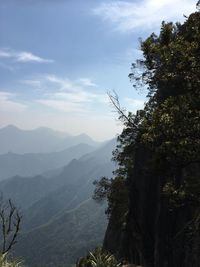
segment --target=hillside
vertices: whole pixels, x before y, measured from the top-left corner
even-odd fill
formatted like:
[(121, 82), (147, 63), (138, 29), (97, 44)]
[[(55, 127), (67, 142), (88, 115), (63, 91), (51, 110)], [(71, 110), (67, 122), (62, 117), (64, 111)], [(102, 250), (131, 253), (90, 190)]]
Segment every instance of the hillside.
[(66, 165), (73, 159), (77, 159), (86, 154), (95, 150), (95, 148), (89, 145), (85, 144), (79, 144), (74, 146), (73, 146), (66, 149), (58, 152), (46, 153), (33, 153), (19, 154), (8, 152), (10, 153), (0, 155), (0, 180), (2, 180), (16, 175), (28, 177), (26, 176), (33, 176), (51, 171), (52, 170)]
[(22, 257), (27, 265), (31, 267), (48, 267), (53, 266), (62, 267), (76, 262), (78, 258), (87, 254), (89, 250), (93, 249), (97, 246), (102, 244), (107, 222), (105, 214), (105, 205), (100, 206), (95, 204), (93, 200), (87, 200), (83, 202), (73, 210), (69, 211), (64, 210), (58, 215), (47, 223), (25, 234), (22, 234), (19, 241), (14, 250), (15, 255)]
[[(17, 176), (0, 182), (0, 189), (6, 198), (11, 197), (21, 209), (23, 216), (22, 230), (21, 237), (15, 248), (15, 255), (22, 258), (30, 264), (27, 266), (40, 266), (41, 260), (45, 266), (49, 266), (49, 260), (53, 266), (63, 266), (57, 265), (65, 261), (68, 264), (72, 263), (79, 257), (102, 242), (106, 226), (105, 206), (96, 205), (93, 200), (89, 200), (93, 193), (94, 188), (93, 181), (103, 176), (111, 176), (115, 166), (111, 160), (112, 152), (117, 140), (111, 140), (103, 146), (94, 151), (83, 156), (79, 159), (74, 159), (67, 165), (62, 168), (57, 176), (49, 178), (38, 176), (29, 178)], [(55, 246), (60, 246), (63, 248), (58, 251)]]

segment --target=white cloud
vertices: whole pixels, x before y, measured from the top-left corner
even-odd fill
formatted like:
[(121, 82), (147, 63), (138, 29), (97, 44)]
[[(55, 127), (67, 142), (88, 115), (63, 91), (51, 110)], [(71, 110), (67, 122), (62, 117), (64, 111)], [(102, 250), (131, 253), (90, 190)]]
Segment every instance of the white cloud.
[(0, 50), (0, 58), (10, 58), (11, 56), (12, 55), (8, 52), (3, 50)]
[(58, 92), (53, 94), (53, 98), (54, 97), (57, 99), (63, 99), (76, 103), (88, 103), (97, 102), (106, 103), (107, 96), (105, 95), (107, 94), (102, 94), (92, 93), (82, 90), (78, 91), (80, 92)]
[(106, 21), (109, 21), (114, 24), (116, 29), (122, 32), (140, 30), (144, 31), (144, 30), (148, 29), (157, 30), (163, 20), (168, 21), (183, 21), (184, 19), (183, 14), (188, 15), (195, 11), (195, 1), (187, 0), (144, 0), (136, 2), (122, 1), (114, 1), (101, 3), (98, 7), (93, 10), (93, 13), (101, 17)]
[(13, 100), (12, 100), (15, 95), (11, 93), (3, 91), (1, 91), (0, 94), (0, 108), (1, 112), (23, 112), (27, 107), (26, 105), (19, 103)]
[(59, 89), (59, 91), (61, 91), (70, 90), (75, 91), (76, 89), (75, 85), (70, 80), (66, 78), (65, 79), (58, 77), (54, 75), (46, 75), (44, 78), (44, 82), (48, 82), (53, 84), (57, 84), (57, 85)]
[(83, 78), (79, 79), (82, 85), (85, 86), (96, 87), (97, 86), (91, 79), (87, 78)]
[(4, 58), (11, 59), (17, 62), (25, 63), (29, 62), (42, 63), (50, 63), (54, 62), (53, 60), (49, 59), (45, 59), (36, 55), (32, 54), (34, 53), (23, 51), (17, 52), (10, 49), (0, 49), (0, 58)]
[(38, 103), (57, 110), (67, 112), (81, 112), (86, 113), (96, 110), (98, 105), (102, 107), (108, 104), (108, 98), (106, 94), (93, 91), (92, 92), (88, 91), (85, 84), (92, 86), (96, 85), (89, 79), (84, 78), (84, 85), (79, 82), (83, 79), (80, 79), (73, 81), (67, 78), (63, 78), (53, 75), (46, 75), (41, 79), (41, 83), (44, 88), (48, 88), (45, 94), (41, 98), (36, 101)]
[(16, 60), (19, 62), (31, 62), (46, 63), (52, 63), (53, 61), (54, 60), (45, 59), (35, 55), (29, 52), (21, 52), (17, 54), (16, 55)]
[(41, 104), (59, 111), (70, 112), (81, 112), (85, 113), (92, 112), (97, 108), (92, 107), (92, 105), (99, 105), (103, 106), (103, 105), (107, 104), (107, 98), (106, 94), (92, 94), (88, 92), (82, 91), (78, 91), (80, 92), (65, 92), (67, 93), (61, 92), (57, 92), (50, 94), (46, 95), (45, 98), (38, 99), (37, 102)]

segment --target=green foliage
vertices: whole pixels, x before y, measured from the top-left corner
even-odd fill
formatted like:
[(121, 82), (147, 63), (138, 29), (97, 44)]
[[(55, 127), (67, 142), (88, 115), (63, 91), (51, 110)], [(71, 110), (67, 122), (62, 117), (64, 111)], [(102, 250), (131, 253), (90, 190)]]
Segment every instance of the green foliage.
[(126, 182), (123, 176), (116, 176), (115, 178), (109, 179), (105, 177), (102, 177), (99, 181), (95, 181), (94, 183), (96, 187), (94, 192), (93, 199), (97, 201), (101, 201), (105, 198), (107, 198), (108, 204), (108, 208), (106, 209), (106, 213), (111, 222), (116, 226), (120, 226), (125, 222), (125, 218), (128, 210), (128, 192)]
[(93, 199), (98, 202), (100, 202), (106, 198), (107, 198), (110, 192), (111, 188), (111, 180), (106, 177), (101, 177), (100, 180), (96, 180), (92, 183), (95, 185), (94, 195), (93, 193)]
[(181, 208), (186, 208), (190, 206), (197, 208), (200, 206), (200, 181), (199, 177), (191, 175), (187, 175), (182, 183), (178, 188), (172, 181), (166, 182), (163, 188), (163, 195), (168, 201), (168, 207), (169, 211), (175, 211)]
[(135, 145), (135, 140), (137, 136), (139, 123), (138, 122), (138, 117), (140, 116), (136, 116), (131, 113), (128, 114), (128, 115), (128, 119), (129, 120), (124, 123), (125, 126), (122, 132), (118, 137), (118, 144), (115, 151), (113, 151), (113, 160), (117, 162), (119, 167), (115, 172), (116, 175), (122, 175), (126, 180), (128, 177), (128, 173), (133, 169), (134, 161), (133, 163), (134, 156), (133, 158)]
[[(141, 42), (141, 48), (145, 59), (139, 60), (137, 64), (133, 64), (133, 72), (129, 75), (134, 84), (135, 87), (139, 78), (140, 83), (146, 84), (149, 89), (149, 96), (153, 97), (157, 104), (163, 101), (170, 96), (176, 96), (188, 92), (198, 92), (200, 75), (199, 74), (200, 70), (199, 59), (199, 50), (200, 32), (199, 25), (200, 13), (194, 13), (189, 18), (184, 25), (168, 23), (163, 22), (159, 36), (153, 34), (143, 42)], [(142, 76), (136, 77), (138, 72), (134, 71), (140, 66), (142, 66), (143, 71)]]
[(87, 257), (83, 258), (80, 259), (76, 266), (77, 267), (120, 267), (121, 265), (122, 264), (118, 263), (114, 256), (109, 253), (105, 251), (101, 248), (96, 248), (94, 251), (89, 253)]
[[(174, 191), (174, 195), (193, 195), (195, 190), (191, 183), (198, 184), (199, 177), (187, 180), (186, 178), (183, 184), (178, 181), (179, 177), (185, 168), (190, 165), (196, 163), (200, 163), (200, 99), (200, 52), (199, 48), (200, 38), (200, 26), (199, 28), (200, 13), (198, 12), (191, 15), (183, 25), (163, 22), (159, 36), (153, 34), (140, 44), (144, 58), (133, 65), (132, 71), (130, 77), (135, 86), (142, 83), (148, 86), (149, 94), (149, 100), (145, 107), (138, 137), (139, 142), (144, 144), (152, 153), (151, 169), (165, 177), (167, 183), (164, 187), (164, 192), (167, 187), (169, 192)], [(143, 69), (143, 74), (138, 77), (136, 69), (139, 67)], [(177, 201), (181, 200), (180, 196)], [(176, 175), (178, 171), (180, 175)]]
[(181, 168), (188, 164), (193, 162), (200, 161), (200, 157), (199, 153), (200, 149), (200, 124), (199, 119), (200, 115), (200, 111), (197, 105), (197, 101), (200, 101), (200, 98), (195, 97), (190, 94), (180, 95), (181, 96), (171, 97), (171, 96), (162, 103), (159, 108), (155, 109), (150, 120), (146, 119), (144, 123), (144, 129), (142, 134), (141, 139), (145, 144), (153, 148), (158, 157), (164, 157), (166, 162), (170, 166), (176, 168)]

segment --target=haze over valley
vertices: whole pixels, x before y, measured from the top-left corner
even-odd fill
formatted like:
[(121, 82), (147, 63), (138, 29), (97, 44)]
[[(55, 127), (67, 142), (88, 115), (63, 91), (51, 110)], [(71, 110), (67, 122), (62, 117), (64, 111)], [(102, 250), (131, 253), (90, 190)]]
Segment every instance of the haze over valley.
[[(23, 217), (20, 237), (15, 247), (13, 252), (15, 256), (23, 258), (28, 265), (33, 267), (42, 266), (61, 266), (58, 264), (72, 264), (80, 257), (102, 243), (103, 238), (107, 223), (105, 212), (105, 203), (101, 205), (96, 204), (91, 198), (94, 190), (93, 181), (103, 176), (111, 177), (116, 165), (111, 160), (116, 143), (115, 139), (100, 143), (83, 134), (75, 137), (56, 132), (49, 129), (42, 128), (31, 131), (24, 131), (13, 126), (8, 127), (0, 129), (1, 143), (1, 152), (7, 152), (0, 155), (1, 176), (0, 191), (6, 199), (11, 198), (15, 205), (20, 208)], [(66, 148), (59, 151), (59, 147)], [(13, 143), (12, 152), (9, 152)], [(37, 145), (43, 141), (43, 145)], [(62, 248), (58, 253), (58, 247)], [(48, 265), (50, 261), (52, 265)]]

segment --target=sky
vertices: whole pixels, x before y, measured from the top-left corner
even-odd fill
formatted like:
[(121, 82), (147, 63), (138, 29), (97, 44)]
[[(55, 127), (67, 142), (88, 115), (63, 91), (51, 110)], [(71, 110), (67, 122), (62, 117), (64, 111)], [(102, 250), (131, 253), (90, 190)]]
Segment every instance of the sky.
[(117, 115), (110, 103), (107, 92), (114, 90), (118, 95), (122, 106), (133, 112), (143, 107), (146, 94), (145, 89), (136, 92), (130, 82), (128, 76), (131, 70), (131, 63), (142, 56), (139, 47), (139, 38), (144, 39), (153, 32), (158, 33), (162, 21), (184, 21), (186, 16), (195, 11), (196, 0), (142, 0), (138, 1), (80, 0), (0, 0), (0, 128), (12, 124), (23, 129), (31, 129), (43, 126), (77, 135), (84, 132), (97, 140), (103, 140), (115, 137), (123, 127), (117, 119)]

